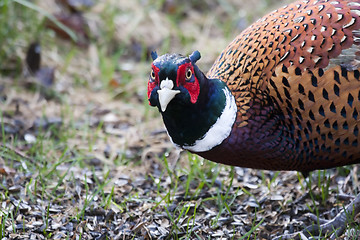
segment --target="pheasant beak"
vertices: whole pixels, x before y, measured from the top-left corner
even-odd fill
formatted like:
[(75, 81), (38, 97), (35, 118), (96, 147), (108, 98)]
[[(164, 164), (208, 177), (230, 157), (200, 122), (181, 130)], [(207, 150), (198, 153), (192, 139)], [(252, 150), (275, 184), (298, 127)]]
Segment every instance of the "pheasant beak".
[(164, 80), (162, 80), (160, 86), (160, 90), (157, 91), (159, 96), (159, 100), (162, 112), (165, 112), (168, 105), (173, 98), (179, 93), (180, 93), (180, 90), (173, 90), (174, 85), (172, 80), (171, 80), (167, 78)]

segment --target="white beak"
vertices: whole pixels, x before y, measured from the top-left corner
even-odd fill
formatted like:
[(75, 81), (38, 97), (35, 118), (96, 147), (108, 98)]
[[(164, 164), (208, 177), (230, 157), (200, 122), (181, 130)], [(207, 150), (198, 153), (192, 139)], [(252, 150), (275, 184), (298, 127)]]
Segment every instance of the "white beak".
[(162, 112), (166, 112), (165, 111), (170, 101), (174, 98), (176, 94), (180, 93), (180, 90), (173, 90), (174, 85), (172, 80), (169, 80), (167, 77), (166, 79), (161, 81), (160, 88), (161, 89), (157, 91), (159, 96), (159, 100)]

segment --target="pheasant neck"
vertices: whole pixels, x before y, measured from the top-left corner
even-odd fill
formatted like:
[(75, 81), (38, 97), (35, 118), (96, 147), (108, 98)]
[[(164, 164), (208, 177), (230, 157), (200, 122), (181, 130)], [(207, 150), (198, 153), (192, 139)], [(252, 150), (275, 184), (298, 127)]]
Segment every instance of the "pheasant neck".
[(204, 79), (200, 79), (201, 87), (200, 94), (197, 103), (190, 105), (179, 104), (179, 102), (170, 103), (168, 110), (162, 114), (167, 131), (173, 143), (180, 147), (193, 152), (202, 152), (210, 150), (221, 143), (225, 139), (229, 136), (236, 117), (237, 107), (233, 96), (225, 83), (217, 79), (205, 79), (204, 75), (202, 75)]

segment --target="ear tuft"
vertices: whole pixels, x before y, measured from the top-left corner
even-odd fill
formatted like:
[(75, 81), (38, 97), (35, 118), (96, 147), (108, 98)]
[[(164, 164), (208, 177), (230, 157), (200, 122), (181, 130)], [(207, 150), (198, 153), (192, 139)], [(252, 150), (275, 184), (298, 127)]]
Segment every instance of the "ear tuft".
[(151, 54), (151, 56), (153, 60), (157, 59), (158, 55), (156, 51), (152, 51)]
[(197, 51), (195, 51), (189, 56), (189, 60), (190, 59), (192, 63), (196, 63), (201, 57), (200, 52), (196, 50)]

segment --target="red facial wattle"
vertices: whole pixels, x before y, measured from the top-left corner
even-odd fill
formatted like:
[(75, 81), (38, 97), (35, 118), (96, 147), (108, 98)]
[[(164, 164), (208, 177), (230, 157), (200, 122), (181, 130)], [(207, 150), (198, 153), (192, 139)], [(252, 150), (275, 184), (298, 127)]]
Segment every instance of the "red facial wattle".
[[(154, 72), (154, 76), (153, 78), (150, 74), (150, 78), (148, 82), (148, 86), (147, 93), (148, 99), (150, 99), (150, 96), (153, 89), (158, 85), (159, 85), (159, 68), (152, 64), (152, 71)], [(150, 106), (150, 101), (149, 104)]]
[[(181, 65), (180, 65), (177, 71), (177, 77), (176, 82), (177, 86), (182, 86), (187, 89), (190, 95), (190, 99), (191, 103), (195, 104), (197, 100), (200, 92), (200, 89), (199, 82), (194, 73), (194, 69), (191, 63), (185, 63)], [(192, 74), (191, 78), (187, 79), (186, 75), (188, 70), (190, 70)]]

